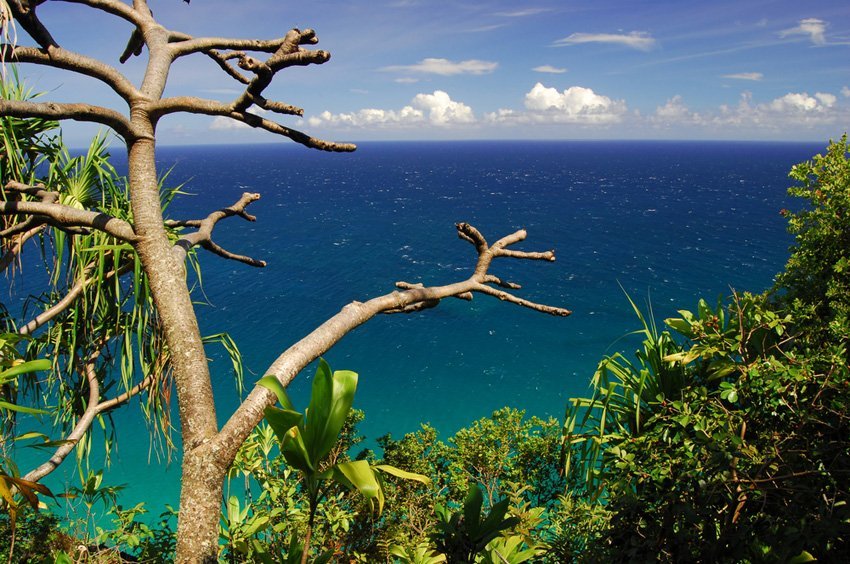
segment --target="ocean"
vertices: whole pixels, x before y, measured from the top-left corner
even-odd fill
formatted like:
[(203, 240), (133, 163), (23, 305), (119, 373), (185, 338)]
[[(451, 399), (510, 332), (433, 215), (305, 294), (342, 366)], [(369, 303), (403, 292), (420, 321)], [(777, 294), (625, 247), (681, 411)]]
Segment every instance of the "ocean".
[[(245, 190), (263, 194), (248, 210), (258, 218), (254, 224), (235, 217), (219, 223), (213, 239), (226, 249), (269, 262), (260, 270), (201, 252), (203, 291), (196, 291), (202, 333), (229, 332), (241, 349), (248, 388), (284, 349), (348, 303), (390, 292), (398, 280), (429, 285), (447, 284), (470, 276), (476, 256), (472, 245), (458, 238), (453, 224), (463, 221), (476, 226), (490, 242), (524, 227), (529, 238), (514, 248), (533, 251), (555, 249), (555, 263), (498, 259), (490, 272), (523, 285), (519, 297), (574, 310), (569, 318), (552, 317), (478, 294), (473, 301), (446, 300), (436, 308), (412, 315), (381, 315), (355, 331), (325, 355), (332, 367), (360, 373), (355, 405), (367, 415), (360, 428), (370, 442), (388, 432), (397, 438), (429, 421), (444, 437), (503, 406), (522, 408), (530, 415), (562, 418), (568, 398), (585, 393), (598, 360), (616, 351), (633, 352), (637, 342), (624, 336), (639, 326), (625, 295), (642, 304), (650, 303), (658, 320), (695, 307), (700, 296), (711, 302), (736, 290), (764, 291), (784, 265), (791, 241), (778, 210), (799, 205), (786, 199), (790, 166), (823, 151), (825, 144), (731, 142), (483, 141), (475, 142), (366, 142), (353, 154), (320, 153), (293, 145), (164, 147), (157, 154), (171, 184), (181, 183), (186, 193), (167, 210), (171, 218), (198, 218), (236, 201)], [(145, 500), (153, 512), (178, 499), (179, 465), (166, 469), (149, 455), (148, 435), (133, 405), (114, 414), (119, 440), (106, 481), (128, 485), (121, 498), (126, 506)], [(238, 403), (229, 361), (222, 350), (209, 348), (220, 425)], [(307, 404), (312, 366), (289, 388), (296, 406)], [(54, 482), (71, 479), (72, 468), (66, 468)]]

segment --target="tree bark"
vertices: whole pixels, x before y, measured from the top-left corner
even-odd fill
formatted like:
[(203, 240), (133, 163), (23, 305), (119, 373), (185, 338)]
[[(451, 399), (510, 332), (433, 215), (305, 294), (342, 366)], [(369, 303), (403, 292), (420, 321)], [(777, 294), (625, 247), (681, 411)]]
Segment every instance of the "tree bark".
[[(218, 546), (218, 522), (226, 463), (210, 459), (207, 443), (218, 431), (210, 377), (197, 320), (185, 279), (185, 267), (176, 258), (163, 226), (155, 159), (155, 143), (146, 139), (131, 143), (128, 157), (130, 190), (137, 241), (135, 246), (150, 284), (151, 292), (170, 353), (177, 396), (183, 446), (182, 484), (179, 508), (177, 562), (215, 562)], [(144, 111), (134, 111), (134, 126), (146, 120), (153, 135), (153, 128)]]

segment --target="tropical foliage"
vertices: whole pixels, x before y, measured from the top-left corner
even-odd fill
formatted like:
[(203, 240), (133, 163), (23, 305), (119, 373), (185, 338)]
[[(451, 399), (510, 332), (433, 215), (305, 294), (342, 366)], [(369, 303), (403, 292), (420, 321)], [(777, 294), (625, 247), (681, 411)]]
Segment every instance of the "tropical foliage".
[(850, 188), (848, 149), (845, 138), (829, 147), (825, 154), (793, 168), (790, 177), (800, 183), (788, 191), (807, 200), (808, 206), (797, 212), (782, 210), (796, 239), (786, 271), (779, 276), (775, 287), (762, 295), (737, 294), (714, 307), (700, 299), (695, 313), (684, 310), (665, 322), (670, 331), (660, 333), (644, 323), (644, 343), (633, 364), (619, 355), (603, 360), (593, 382), (594, 395), (572, 401), (565, 429), (568, 473), (579, 483), (578, 493), (590, 502), (601, 501), (606, 526), (590, 528), (586, 555), (610, 559), (682, 561), (773, 561), (836, 560), (850, 549), (850, 512), (848, 508), (850, 460), (850, 391), (848, 385), (846, 293), (844, 270), (849, 258), (847, 205)]

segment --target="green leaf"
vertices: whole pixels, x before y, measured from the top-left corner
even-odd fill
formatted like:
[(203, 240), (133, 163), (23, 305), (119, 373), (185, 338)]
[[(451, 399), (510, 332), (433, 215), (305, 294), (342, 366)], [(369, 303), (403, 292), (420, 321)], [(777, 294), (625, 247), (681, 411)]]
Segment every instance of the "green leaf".
[(470, 484), (469, 490), (463, 506), (463, 512), (466, 525), (471, 536), (477, 536), (483, 502), (483, 495), (479, 487), (474, 484)]
[(280, 449), (287, 463), (293, 467), (309, 474), (315, 473), (315, 461), (311, 459), (304, 443), (301, 430), (303, 426), (303, 415), (297, 412), (269, 406), (264, 409), (265, 418), (274, 431), (280, 442)]
[(50, 361), (46, 359), (39, 359), (37, 360), (27, 361), (7, 369), (0, 373), (0, 379), (5, 379), (14, 377), (23, 374), (39, 371), (49, 370), (51, 367)]
[(282, 384), (274, 376), (268, 375), (260, 379), (257, 384), (270, 390), (276, 395), (281, 405), (286, 409), (294, 412), (295, 410)]
[(311, 460), (317, 462), (323, 459), (334, 447), (350, 410), (357, 385), (358, 377), (356, 373), (348, 371), (338, 371), (333, 373), (325, 360), (320, 358), (319, 366), (313, 381), (311, 400), (306, 416), (307, 420), (304, 438)]
[(36, 415), (47, 413), (47, 411), (39, 409), (31, 408), (10, 403), (6, 401), (0, 400), (0, 408), (6, 409), (12, 411)]
[(375, 499), (378, 503), (378, 515), (382, 513), (384, 502), (384, 498), (382, 488), (374, 471), (367, 461), (363, 460), (345, 462), (337, 464), (335, 468), (346, 480), (339, 480), (345, 485), (352, 487), (358, 491), (372, 504)]
[(431, 479), (421, 474), (414, 473), (405, 471), (390, 465), (385, 465), (375, 465), (373, 468), (400, 478), (408, 480), (412, 480), (420, 482), (426, 485), (431, 485)]
[(74, 561), (65, 551), (61, 551), (56, 554), (54, 561), (54, 564), (74, 564)]
[(809, 562), (814, 562), (818, 560), (807, 551), (803, 551), (798, 555), (789, 560), (789, 564), (801, 564)]

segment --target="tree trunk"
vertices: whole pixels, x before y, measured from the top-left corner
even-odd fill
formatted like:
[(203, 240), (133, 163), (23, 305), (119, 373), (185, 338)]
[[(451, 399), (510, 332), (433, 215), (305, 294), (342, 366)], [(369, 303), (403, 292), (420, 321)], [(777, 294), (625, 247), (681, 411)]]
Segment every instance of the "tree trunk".
[[(177, 562), (215, 562), (218, 548), (218, 529), (225, 464), (211, 456), (208, 442), (217, 434), (217, 422), (208, 367), (195, 313), (187, 285), (184, 265), (176, 259), (164, 228), (156, 170), (154, 141), (142, 138), (130, 144), (128, 156), (130, 189), (136, 234), (140, 237), (136, 247), (149, 282), (159, 321), (163, 327), (171, 360), (177, 395), (183, 448), (182, 479), (178, 524)], [(147, 115), (137, 109), (132, 113), (135, 126), (147, 126), (152, 140), (153, 127)]]

